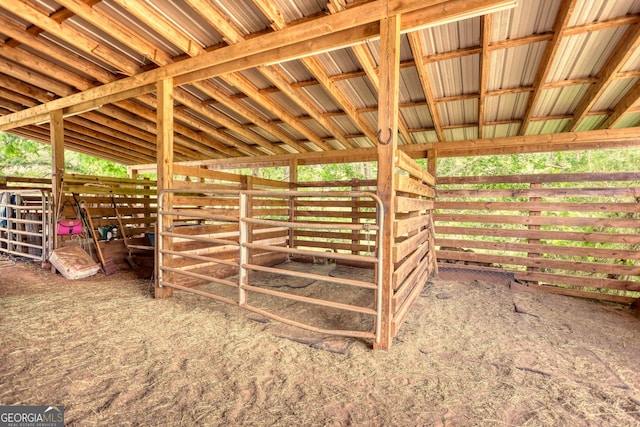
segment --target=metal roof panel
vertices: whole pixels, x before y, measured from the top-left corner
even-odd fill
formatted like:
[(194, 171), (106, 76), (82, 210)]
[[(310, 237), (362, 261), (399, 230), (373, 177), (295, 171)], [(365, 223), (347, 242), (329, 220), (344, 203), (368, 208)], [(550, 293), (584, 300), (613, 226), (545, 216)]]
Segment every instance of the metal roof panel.
[(589, 88), (590, 84), (584, 84), (580, 85), (570, 86), (542, 90), (539, 101), (533, 113), (533, 117), (542, 117), (559, 115), (572, 114), (580, 100)]
[(532, 34), (539, 34), (552, 31), (555, 18), (562, 0), (518, 0), (518, 7), (493, 14), (491, 38), (492, 42), (515, 39), (525, 37)]
[(546, 47), (546, 42), (541, 42), (504, 49), (493, 50), (490, 55), (490, 65), (487, 86), (487, 90), (494, 90), (527, 86), (532, 86), (533, 84)]
[(450, 59), (427, 64), (427, 68), (430, 76), (435, 97), (438, 98), (479, 92), (479, 79), (480, 55), (470, 55), (462, 57)]
[[(624, 34), (627, 27), (622, 27), (605, 29), (605, 30), (583, 33), (566, 37), (561, 40), (559, 50), (547, 79), (547, 82), (553, 82), (592, 76), (597, 76), (603, 66)], [(589, 52), (585, 55), (583, 52)]]
[(594, 104), (591, 110), (594, 111), (613, 110), (619, 101), (623, 98), (626, 93), (636, 85), (640, 78), (630, 78), (626, 79), (613, 80), (606, 88), (601, 96)]
[(490, 96), (485, 98), (485, 121), (489, 122), (510, 120), (519, 119), (524, 116), (527, 106), (527, 102), (529, 98), (529, 93), (515, 93), (496, 96)]

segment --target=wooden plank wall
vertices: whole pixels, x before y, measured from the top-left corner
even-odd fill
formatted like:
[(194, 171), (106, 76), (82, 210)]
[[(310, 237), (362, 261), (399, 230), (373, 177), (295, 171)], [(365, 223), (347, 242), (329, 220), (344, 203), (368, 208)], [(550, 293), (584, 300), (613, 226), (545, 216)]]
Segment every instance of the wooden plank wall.
[[(295, 230), (292, 234), (292, 247), (323, 252), (338, 252), (359, 255), (365, 255), (375, 252), (377, 235), (375, 230), (363, 230), (355, 231), (339, 227), (341, 223), (350, 224), (376, 223), (376, 203), (370, 197), (356, 198), (343, 198), (329, 197), (325, 199), (296, 197), (293, 202), (292, 220), (299, 222), (309, 222), (327, 225), (327, 229)], [(367, 191), (375, 194), (376, 180), (349, 180), (347, 181), (333, 181), (301, 182), (296, 184), (295, 188), (301, 191), (337, 191), (341, 192), (360, 191)], [(362, 266), (370, 268), (370, 263)]]
[(393, 261), (394, 265), (393, 282), (394, 293), (392, 301), (394, 317), (392, 324), (392, 334), (395, 336), (411, 306), (430, 277), (437, 272), (435, 252), (433, 215), (435, 192), (435, 178), (425, 170), (406, 154), (398, 152), (396, 163), (396, 195), (394, 207), (395, 211)]
[[(174, 169), (174, 179), (171, 188), (194, 191), (187, 193), (179, 193), (174, 196), (172, 211), (179, 213), (174, 218), (172, 250), (176, 252), (170, 267), (184, 273), (174, 272), (172, 280), (182, 286), (196, 286), (208, 282), (207, 277), (224, 278), (237, 273), (239, 258), (239, 190), (288, 190), (289, 183), (175, 164)], [(263, 197), (255, 197), (250, 200), (250, 216), (267, 219), (274, 217), (288, 216), (289, 211), (289, 198)], [(251, 225), (250, 230), (253, 243), (264, 243), (286, 245), (288, 234), (286, 229), (255, 225)], [(287, 257), (282, 254), (265, 253), (254, 250), (251, 253), (251, 263), (267, 265), (283, 261)], [(187, 214), (205, 215), (201, 218), (190, 218)], [(232, 194), (222, 194), (230, 189)], [(213, 242), (209, 240), (222, 240), (222, 242)]]
[(63, 179), (62, 198), (59, 205), (64, 207), (60, 215), (67, 218), (77, 217), (77, 207), (73, 195), (80, 201), (84, 201), (88, 209), (95, 227), (119, 226), (114, 205), (116, 206), (126, 233), (127, 237), (141, 237), (146, 233), (154, 232), (156, 220), (156, 182), (152, 180), (90, 176), (70, 174), (65, 174)]
[(15, 177), (9, 176), (0, 176), (0, 189), (12, 189), (16, 190), (27, 189), (37, 189), (41, 190), (50, 191), (51, 189), (51, 179), (41, 178)]
[(478, 177), (438, 177), (438, 197), (436, 203), (437, 256), (440, 262), (479, 267), (498, 267), (516, 272), (514, 277), (538, 289), (570, 295), (627, 303), (640, 296), (640, 172), (623, 173), (596, 173)]

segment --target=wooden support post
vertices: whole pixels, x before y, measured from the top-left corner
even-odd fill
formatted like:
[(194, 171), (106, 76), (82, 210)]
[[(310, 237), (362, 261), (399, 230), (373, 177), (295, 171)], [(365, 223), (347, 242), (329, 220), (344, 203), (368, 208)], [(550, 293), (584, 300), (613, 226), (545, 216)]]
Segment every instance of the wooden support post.
[[(429, 241), (431, 254), (429, 255), (428, 259), (433, 263), (434, 269), (433, 273), (437, 276), (439, 274), (437, 262), (437, 256), (435, 246), (435, 234), (436, 232), (433, 218), (435, 213), (433, 209), (431, 209), (429, 214), (430, 216), (429, 222), (430, 234)], [(427, 169), (430, 174), (435, 178), (437, 185), (437, 150), (433, 149), (427, 151)]]
[(398, 118), (399, 66), (400, 44), (400, 16), (391, 16), (380, 20), (380, 55), (379, 78), (380, 82), (378, 108), (378, 144), (377, 148), (378, 166), (378, 177), (377, 181), (378, 195), (382, 201), (384, 208), (382, 268), (382, 317), (380, 341), (374, 344), (374, 348), (388, 350), (392, 343), (392, 332), (393, 310), (392, 300), (393, 294), (393, 253), (394, 239), (395, 167), (397, 147)]
[[(298, 167), (299, 165), (298, 158), (292, 158), (289, 162), (289, 188), (294, 191), (298, 189), (297, 185), (298, 183)], [(294, 222), (295, 211), (296, 205), (295, 197), (290, 197), (289, 202), (289, 221)], [(292, 227), (289, 230), (289, 247), (294, 248), (295, 246), (295, 231)]]
[(55, 225), (58, 220), (58, 214), (60, 210), (62, 202), (62, 186), (64, 171), (64, 122), (62, 110), (50, 111), (50, 132), (52, 152), (52, 191), (53, 215), (54, 230), (52, 230), (53, 238), (53, 249), (59, 248), (59, 237), (55, 231)]
[[(253, 176), (242, 175), (240, 183), (241, 190), (252, 190), (254, 185), (253, 182)], [(246, 203), (244, 217), (250, 218), (253, 214), (253, 202), (254, 204), (253, 196), (248, 195), (244, 203)], [(245, 241), (248, 243), (253, 243), (254, 224), (245, 224), (246, 226)], [(255, 251), (248, 248), (247, 252), (247, 256), (246, 263), (253, 264), (254, 262), (253, 256)], [(240, 198), (238, 203), (242, 204), (242, 198)], [(239, 210), (242, 212), (242, 209)]]
[(427, 169), (430, 174), (435, 178), (437, 177), (437, 150), (433, 149), (427, 151)]
[(239, 252), (239, 273), (238, 304), (241, 306), (245, 306), (247, 302), (247, 293), (245, 287), (249, 284), (248, 280), (248, 271), (245, 267), (245, 264), (249, 263), (249, 248), (244, 244), (248, 242), (249, 224), (245, 221), (242, 220), (248, 216), (248, 197), (246, 193), (241, 193), (239, 197), (239, 241), (240, 245)]
[[(530, 189), (538, 189), (542, 188), (542, 183), (530, 183)], [(540, 239), (534, 239), (528, 238), (528, 244), (535, 244), (537, 245), (541, 243)], [(540, 225), (531, 224), (527, 225), (529, 230), (540, 230)], [(536, 258), (540, 257), (540, 253), (534, 253), (528, 252), (526, 257)], [(530, 197), (529, 201), (533, 203), (542, 201), (540, 197)], [(529, 216), (540, 216), (542, 212), (538, 211), (529, 211)], [(539, 267), (528, 266), (526, 271), (539, 271)]]
[[(173, 78), (167, 78), (157, 82), (157, 184), (158, 198), (163, 197), (165, 209), (170, 211), (173, 206), (173, 198), (171, 194), (160, 195), (161, 190), (172, 188), (173, 174), (174, 125), (173, 112)], [(157, 261), (162, 256), (163, 265), (168, 266), (171, 261), (172, 256), (159, 254), (158, 248), (161, 238), (163, 250), (171, 250), (171, 237), (160, 237), (160, 232), (171, 228), (173, 224), (172, 218), (163, 216), (162, 223), (158, 223), (156, 229), (156, 246), (155, 255)], [(159, 263), (155, 262), (155, 275), (156, 279), (154, 293), (156, 298), (166, 298), (172, 296), (172, 288), (159, 286), (160, 279), (164, 273), (160, 272), (158, 267)]]

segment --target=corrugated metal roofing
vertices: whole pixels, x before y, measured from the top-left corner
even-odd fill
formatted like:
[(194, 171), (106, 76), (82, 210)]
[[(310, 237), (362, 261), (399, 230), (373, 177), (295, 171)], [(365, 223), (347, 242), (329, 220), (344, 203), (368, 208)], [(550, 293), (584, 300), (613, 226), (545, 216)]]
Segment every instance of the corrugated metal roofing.
[[(568, 130), (595, 130), (607, 125), (614, 128), (639, 126), (640, 114), (639, 86), (640, 82), (640, 0), (519, 0), (516, 8), (491, 14), (491, 20), (477, 16), (410, 31), (400, 39), (400, 141), (406, 143), (446, 142), (482, 137), (491, 138), (564, 132)], [(326, 0), (277, 0), (270, 2), (243, 0), (208, 0), (195, 9), (187, 0), (147, 0), (126, 4), (121, 0), (93, 0), (84, 4), (99, 20), (69, 0), (14, 1), (0, 4), (0, 61), (0, 78), (9, 89), (0, 93), (0, 117), (40, 103), (47, 97), (60, 98), (93, 86), (122, 78), (128, 65), (139, 67), (141, 72), (208, 51), (213, 51), (246, 38), (252, 40), (288, 27), (309, 25), (334, 11), (365, 6), (372, 1), (360, 0), (327, 4)], [(236, 154), (309, 150), (334, 149), (376, 145), (378, 88), (371, 79), (380, 64), (380, 42), (374, 37), (364, 41), (364, 63), (352, 46), (322, 52), (305, 59), (266, 58), (265, 63), (281, 65), (245, 69), (178, 88), (178, 95), (189, 97), (197, 106), (176, 104), (179, 124), (177, 144), (191, 143), (181, 150), (194, 158), (207, 158), (192, 147), (201, 147), (202, 154), (212, 149), (196, 133), (232, 151), (219, 153), (223, 158), (236, 148), (219, 135), (220, 130), (247, 145)], [(99, 108), (83, 122), (92, 134), (101, 132), (100, 116), (122, 135), (150, 132), (149, 121), (155, 118), (155, 101), (152, 94)], [(93, 154), (129, 163), (125, 150), (105, 140), (104, 149)], [(44, 141), (48, 140), (47, 124), (14, 130)], [(569, 10), (565, 26), (554, 36), (560, 11)], [(134, 37), (126, 37), (107, 24), (115, 20)], [(624, 42), (634, 47), (625, 56), (617, 53)], [(93, 151), (74, 142), (71, 149)], [(293, 118), (302, 121), (295, 127), (286, 122)], [(60, 50), (69, 53), (68, 64), (60, 54)], [(125, 58), (130, 64), (118, 63), (117, 57)], [(260, 146), (275, 143), (273, 150)], [(173, 39), (169, 29), (181, 36)]]

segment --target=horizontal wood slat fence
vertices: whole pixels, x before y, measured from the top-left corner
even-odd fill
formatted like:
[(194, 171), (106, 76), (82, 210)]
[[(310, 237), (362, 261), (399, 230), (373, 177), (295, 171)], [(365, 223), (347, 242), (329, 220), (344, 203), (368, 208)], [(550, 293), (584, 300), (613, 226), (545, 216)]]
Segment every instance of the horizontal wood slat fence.
[(540, 290), (588, 298), (625, 303), (630, 303), (640, 296), (640, 173), (635, 172), (619, 173), (596, 173), (461, 177), (437, 177), (438, 193), (435, 205), (437, 255), (441, 265), (453, 264), (485, 268), (499, 268), (513, 271), (516, 279)]
[(435, 238), (433, 216), (435, 192), (435, 178), (425, 170), (410, 157), (402, 152), (398, 152), (396, 160), (395, 183), (395, 201), (393, 206), (395, 217), (393, 234), (393, 259), (394, 269), (392, 279), (393, 288), (392, 305), (393, 316), (392, 323), (392, 336), (396, 335), (410, 308), (431, 276), (437, 273), (437, 267), (435, 251)]
[(152, 243), (157, 219), (157, 185), (155, 180), (65, 174), (62, 179), (62, 187), (59, 200), (55, 201), (57, 218), (82, 218), (84, 232), (80, 235), (58, 235), (58, 246), (79, 245), (92, 255), (96, 254), (95, 241), (97, 240), (105, 259), (114, 258), (124, 263), (124, 258), (136, 252), (146, 253), (150, 257), (154, 256)]

